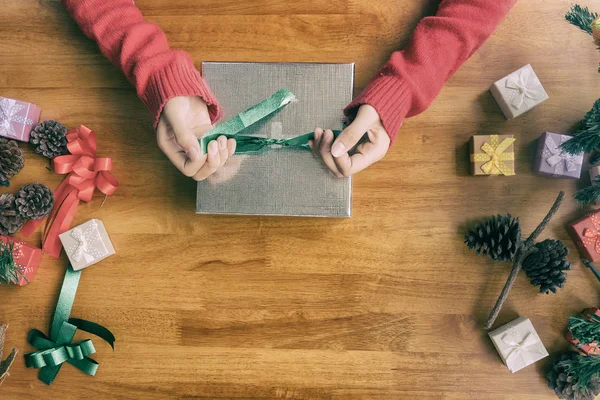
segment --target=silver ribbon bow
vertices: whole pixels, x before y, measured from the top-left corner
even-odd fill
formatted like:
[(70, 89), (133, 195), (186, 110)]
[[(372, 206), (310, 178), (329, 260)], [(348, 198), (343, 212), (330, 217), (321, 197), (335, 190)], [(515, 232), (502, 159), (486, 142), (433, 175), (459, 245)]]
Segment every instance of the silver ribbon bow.
[(516, 95), (512, 100), (511, 104), (514, 108), (519, 109), (526, 103), (526, 99), (537, 100), (541, 98), (542, 92), (540, 89), (541, 84), (534, 74), (532, 70), (528, 68), (520, 70), (519, 74), (513, 74), (508, 77), (505, 84), (506, 88), (517, 91)]
[(71, 257), (76, 261), (79, 262), (84, 259), (86, 263), (94, 262), (98, 257), (92, 253), (97, 253), (91, 244), (98, 242), (94, 236), (97, 232), (97, 224), (93, 221), (91, 221), (84, 232), (80, 225), (71, 231), (71, 235), (78, 243), (76, 248)]
[(544, 159), (550, 166), (554, 167), (555, 174), (560, 175), (566, 167), (567, 172), (572, 172), (577, 169), (577, 165), (581, 165), (583, 162), (583, 155), (581, 154), (573, 155), (563, 152), (560, 145), (570, 139), (570, 137), (564, 135), (560, 135), (561, 139), (561, 143), (557, 144), (554, 140), (551, 135), (548, 135), (545, 145), (546, 150), (545, 155), (551, 154)]
[(517, 359), (521, 359), (522, 363), (525, 365), (531, 364), (532, 360), (531, 354), (541, 354), (536, 348), (532, 348), (538, 341), (536, 337), (531, 332), (527, 333), (521, 341), (516, 338), (517, 336), (515, 331), (511, 329), (511, 332), (504, 335), (501, 340), (506, 344), (508, 352), (506, 356), (506, 363), (509, 367), (514, 364)]

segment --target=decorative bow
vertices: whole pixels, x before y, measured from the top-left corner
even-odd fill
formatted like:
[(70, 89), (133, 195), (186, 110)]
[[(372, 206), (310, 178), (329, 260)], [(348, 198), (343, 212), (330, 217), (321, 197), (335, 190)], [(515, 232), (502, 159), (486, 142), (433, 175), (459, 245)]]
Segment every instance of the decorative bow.
[(515, 141), (515, 138), (506, 138), (500, 144), (498, 135), (490, 135), (490, 143), (486, 142), (481, 146), (481, 150), (485, 153), (472, 154), (472, 162), (486, 162), (481, 166), (481, 170), (486, 174), (491, 175), (497, 175), (502, 174), (508, 176), (516, 175), (515, 173), (504, 161), (514, 160), (514, 152), (505, 152)]
[(575, 171), (578, 164), (582, 164), (583, 160), (583, 154), (572, 155), (564, 152), (559, 147), (571, 138), (565, 135), (560, 135), (561, 144), (557, 144), (554, 140), (551, 135), (548, 135), (545, 143), (545, 147), (548, 153), (544, 152), (545, 160), (550, 166), (554, 167), (555, 174), (560, 175), (566, 167), (567, 172)]
[[(52, 257), (58, 258), (61, 250), (61, 244), (57, 236), (69, 229), (80, 201), (89, 202), (96, 188), (107, 196), (113, 194), (118, 186), (118, 182), (110, 172), (112, 168), (112, 158), (96, 158), (96, 134), (86, 126), (82, 125), (78, 128), (67, 132), (67, 148), (71, 154), (53, 158), (53, 166), (57, 174), (69, 174), (54, 192), (55, 204), (48, 218), (43, 235), (43, 250), (47, 251)], [(32, 234), (43, 220), (34, 220), (29, 222), (20, 230), (26, 237)]]
[(535, 345), (537, 341), (534, 335), (529, 332), (525, 336), (520, 342), (516, 338), (516, 333), (514, 330), (502, 336), (502, 341), (507, 345), (508, 353), (506, 356), (506, 364), (510, 366), (510, 365), (514, 364), (516, 358), (521, 358), (525, 364), (529, 364), (525, 358), (531, 353), (540, 353), (534, 348), (529, 348)]
[(114, 349), (115, 336), (107, 329), (95, 323), (81, 319), (69, 318), (80, 277), (82, 271), (74, 271), (69, 264), (66, 272), (53, 320), (49, 337), (36, 329), (32, 329), (29, 334), (28, 340), (31, 345), (39, 350), (25, 355), (25, 362), (27, 367), (40, 368), (39, 379), (49, 385), (54, 381), (64, 362), (67, 362), (89, 375), (95, 375), (99, 364), (88, 356), (95, 353), (95, 347), (90, 339), (71, 343), (77, 329), (97, 335), (108, 343)]
[(593, 224), (593, 228), (585, 228), (583, 231), (583, 239), (582, 241), (585, 246), (593, 246), (595, 251), (600, 254), (600, 218), (597, 214), (593, 214), (588, 217)]
[(24, 122), (19, 120), (16, 116), (25, 106), (12, 99), (5, 98), (0, 101), (0, 134), (4, 136), (11, 137), (16, 137), (17, 135), (11, 122)]
[[(87, 233), (79, 226), (75, 228), (71, 231), (71, 235), (78, 243), (72, 255), (73, 260), (80, 262), (83, 258), (88, 264), (94, 261), (98, 258), (92, 253), (96, 252), (92, 247), (92, 242), (96, 242), (93, 235), (97, 235), (97, 224), (94, 220), (90, 220), (88, 230), (87, 228)], [(98, 240), (99, 243), (103, 246), (102, 240)]]
[(538, 80), (533, 74), (532, 68), (523, 68), (518, 74), (514, 73), (507, 77), (505, 84), (506, 88), (513, 90), (517, 92), (511, 103), (514, 108), (520, 109), (526, 101), (526, 99), (537, 100), (542, 97), (541, 85)]

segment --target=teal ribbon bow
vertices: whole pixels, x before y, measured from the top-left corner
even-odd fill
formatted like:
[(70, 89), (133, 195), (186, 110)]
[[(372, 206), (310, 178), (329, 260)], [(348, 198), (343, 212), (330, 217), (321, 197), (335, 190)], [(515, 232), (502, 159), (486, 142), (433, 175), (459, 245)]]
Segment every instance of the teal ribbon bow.
[[(270, 97), (244, 111), (227, 121), (209, 131), (203, 138), (199, 139), (200, 144), (203, 154), (207, 154), (209, 143), (221, 136), (236, 139), (236, 154), (260, 154), (270, 149), (279, 148), (291, 148), (305, 150), (310, 150), (308, 142), (314, 138), (314, 132), (309, 133), (293, 138), (275, 139), (239, 134), (257, 122), (262, 121), (271, 117), (278, 111), (297, 98), (288, 89), (281, 89)], [(335, 138), (342, 132), (340, 131), (334, 131)]]
[(88, 356), (96, 352), (91, 339), (71, 343), (78, 328), (95, 335), (108, 342), (114, 351), (115, 336), (106, 328), (93, 322), (75, 318), (69, 318), (82, 270), (75, 272), (69, 264), (66, 272), (50, 331), (50, 338), (36, 328), (31, 330), (28, 337), (28, 341), (31, 345), (39, 350), (25, 355), (25, 362), (27, 367), (40, 368), (39, 379), (49, 385), (54, 381), (64, 362), (67, 362), (89, 375), (95, 375), (99, 364)]

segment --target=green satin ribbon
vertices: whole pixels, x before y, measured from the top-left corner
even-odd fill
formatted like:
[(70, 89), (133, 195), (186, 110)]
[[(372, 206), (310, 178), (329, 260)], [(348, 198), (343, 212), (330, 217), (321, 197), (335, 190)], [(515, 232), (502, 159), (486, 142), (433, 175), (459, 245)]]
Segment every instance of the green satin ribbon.
[(91, 339), (71, 343), (75, 334), (78, 329), (94, 334), (109, 343), (114, 350), (115, 337), (108, 329), (96, 323), (76, 318), (69, 318), (82, 271), (74, 271), (69, 264), (66, 272), (52, 323), (49, 337), (37, 329), (32, 329), (29, 334), (28, 341), (31, 345), (40, 350), (25, 355), (25, 362), (27, 367), (40, 368), (39, 379), (49, 385), (54, 381), (64, 362), (67, 362), (89, 375), (95, 375), (99, 364), (88, 356), (96, 352)]
[[(295, 99), (295, 95), (286, 89), (282, 89), (274, 94), (269, 98), (255, 105), (211, 130), (199, 141), (203, 154), (207, 154), (209, 143), (221, 136), (236, 139), (236, 154), (259, 154), (271, 149), (278, 148), (289, 148), (309, 150), (308, 142), (314, 138), (314, 132), (308, 133), (294, 138), (276, 139), (239, 134), (257, 122), (265, 120), (271, 117), (277, 112)], [(342, 132), (340, 131), (334, 131), (335, 138)]]

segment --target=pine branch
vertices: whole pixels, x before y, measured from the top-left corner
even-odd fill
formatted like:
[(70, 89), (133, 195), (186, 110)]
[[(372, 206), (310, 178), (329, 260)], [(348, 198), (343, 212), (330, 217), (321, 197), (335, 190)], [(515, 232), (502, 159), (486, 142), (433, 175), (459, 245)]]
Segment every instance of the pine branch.
[(593, 343), (598, 343), (600, 340), (600, 317), (593, 314), (586, 316), (580, 315), (570, 316), (568, 324), (568, 329), (574, 339), (579, 341), (583, 345), (587, 345)]
[(593, 377), (600, 377), (600, 357), (593, 355), (589, 355), (587, 356), (578, 356), (571, 360), (560, 361), (558, 365), (564, 369), (566, 373), (574, 378), (577, 382), (576, 386), (578, 390), (586, 388)]
[(600, 175), (597, 175), (593, 181), (591, 186), (586, 187), (578, 191), (574, 194), (574, 198), (579, 204), (584, 205), (588, 205), (594, 203), (600, 196)]
[(567, 153), (574, 155), (581, 152), (592, 152), (597, 149), (600, 149), (600, 99), (595, 101), (595, 102), (591, 110), (586, 113), (583, 120), (580, 121), (577, 131), (573, 134), (573, 138), (565, 142), (561, 145), (561, 149)]
[(578, 27), (585, 32), (591, 35), (592, 33), (591, 25), (594, 20), (598, 17), (598, 14), (592, 12), (586, 7), (584, 8), (579, 5), (573, 5), (570, 10), (566, 13), (565, 17), (568, 22)]
[(27, 280), (22, 271), (20, 267), (15, 264), (14, 260), (14, 256), (13, 251), (14, 247), (13, 243), (7, 244), (2, 243), (0, 246), (0, 284), (4, 283), (9, 284), (17, 284), (21, 276), (26, 280)]

